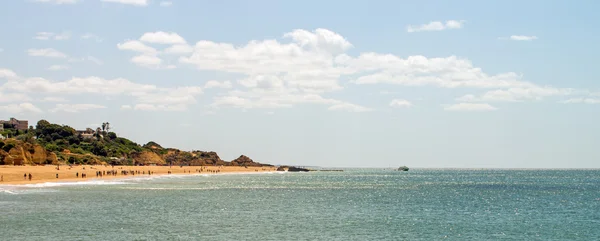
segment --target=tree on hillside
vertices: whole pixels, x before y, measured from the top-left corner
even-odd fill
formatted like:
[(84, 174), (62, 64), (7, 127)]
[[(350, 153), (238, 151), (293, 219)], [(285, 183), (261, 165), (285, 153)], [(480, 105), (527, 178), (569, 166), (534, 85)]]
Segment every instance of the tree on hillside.
[(36, 137), (39, 138), (39, 137), (42, 133), (42, 130), (46, 128), (45, 127), (50, 125), (51, 124), (47, 121), (42, 119), (38, 121), (35, 128), (36, 130)]

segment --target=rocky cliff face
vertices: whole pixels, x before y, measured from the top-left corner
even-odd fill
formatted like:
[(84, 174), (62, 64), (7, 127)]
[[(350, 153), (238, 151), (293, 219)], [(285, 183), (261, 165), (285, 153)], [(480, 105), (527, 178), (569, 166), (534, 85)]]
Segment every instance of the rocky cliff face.
[(164, 159), (162, 157), (155, 153), (151, 151), (142, 151), (141, 153), (137, 153), (132, 155), (132, 159), (133, 159), (135, 164), (150, 165), (165, 165), (166, 163)]
[(6, 142), (5, 145), (10, 145), (12, 146), (7, 153), (5, 149), (0, 152), (0, 163), (3, 163), (5, 165), (33, 165), (54, 164), (58, 163), (57, 155), (47, 150), (40, 145), (21, 142), (21, 141), (12, 140)]
[[(124, 164), (131, 163), (125, 159), (130, 158), (135, 164), (150, 165), (170, 165), (211, 166), (248, 166), (252, 167), (267, 166), (272, 166), (255, 162), (247, 156), (243, 155), (230, 162), (223, 161), (216, 152), (195, 151), (189, 152), (171, 148), (164, 148), (154, 142), (144, 145), (143, 151), (131, 154), (115, 162), (117, 164)], [(38, 144), (32, 144), (12, 139), (1, 142), (3, 148), (0, 148), (0, 165), (33, 165), (56, 164), (62, 164), (71, 159), (75, 159), (88, 164), (105, 164), (112, 161), (107, 157), (96, 156), (92, 154), (76, 154), (66, 150), (59, 153), (48, 151), (42, 146)]]

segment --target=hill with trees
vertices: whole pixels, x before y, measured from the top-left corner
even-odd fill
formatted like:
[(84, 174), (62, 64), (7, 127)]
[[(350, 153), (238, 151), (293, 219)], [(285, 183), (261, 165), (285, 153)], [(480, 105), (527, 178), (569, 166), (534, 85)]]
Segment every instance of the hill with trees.
[(270, 166), (272, 165), (258, 163), (243, 155), (236, 159), (229, 162), (221, 159), (216, 152), (196, 151), (184, 151), (173, 148), (165, 148), (153, 141), (141, 145), (124, 137), (120, 137), (114, 132), (110, 131), (110, 123), (106, 122), (95, 130), (88, 128), (84, 131), (78, 131), (69, 126), (52, 123), (45, 120), (39, 120), (35, 126), (31, 126), (26, 130), (18, 130), (9, 126), (5, 126), (4, 130), (0, 132), (6, 139), (0, 141), (0, 165), (31, 165), (54, 164), (92, 164), (127, 165), (167, 165), (208, 166), (218, 165), (229, 166)]

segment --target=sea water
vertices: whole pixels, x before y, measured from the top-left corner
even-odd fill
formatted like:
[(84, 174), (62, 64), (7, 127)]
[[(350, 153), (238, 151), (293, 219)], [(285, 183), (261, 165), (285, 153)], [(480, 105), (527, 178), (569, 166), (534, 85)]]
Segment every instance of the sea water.
[(342, 172), (276, 173), (169, 176), (103, 180), (94, 180), (86, 182), (34, 184), (25, 186), (0, 186), (0, 240), (439, 240), (600, 240), (600, 170), (450, 170), (412, 169), (406, 173), (387, 169), (346, 169)]

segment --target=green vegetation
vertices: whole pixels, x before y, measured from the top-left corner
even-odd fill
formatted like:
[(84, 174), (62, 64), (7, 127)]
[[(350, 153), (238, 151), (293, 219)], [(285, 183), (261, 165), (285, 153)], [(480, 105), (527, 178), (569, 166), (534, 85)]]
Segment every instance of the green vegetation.
[[(127, 159), (131, 155), (143, 151), (143, 147), (136, 143), (128, 139), (122, 137), (118, 137), (116, 133), (110, 131), (110, 124), (107, 122), (102, 124), (102, 128), (98, 128), (96, 132), (88, 128), (88, 133), (80, 133), (70, 126), (54, 124), (44, 120), (39, 120), (36, 125), (35, 128), (31, 127), (27, 130), (17, 130), (13, 127), (9, 125), (5, 125), (5, 129), (0, 133), (7, 137), (31, 144), (39, 144), (48, 151), (56, 153), (58, 158), (69, 163), (84, 164), (94, 160), (92, 154), (103, 161), (107, 161), (117, 159)], [(15, 146), (12, 143), (6, 144), (0, 141), (0, 149), (8, 152)], [(66, 155), (66, 153), (80, 154), (78, 155)]]
[(164, 148), (156, 142), (151, 141), (142, 146), (126, 138), (120, 137), (116, 133), (111, 131), (110, 123), (106, 122), (96, 129), (76, 130), (70, 126), (51, 123), (45, 120), (41, 120), (26, 130), (16, 130), (14, 126), (9, 125), (1, 133), (10, 139), (0, 141), (0, 164), (13, 165), (31, 165), (67, 163), (72, 164), (101, 164), (124, 165), (163, 165), (198, 166), (205, 165), (218, 166), (223, 165), (252, 166), (262, 166), (263, 164), (253, 162), (250, 158), (243, 155), (230, 162), (223, 161), (215, 152), (193, 151), (189, 152), (171, 148)]

